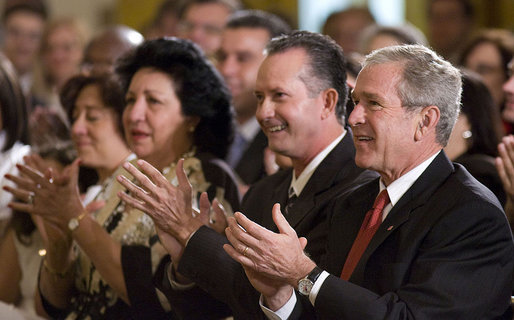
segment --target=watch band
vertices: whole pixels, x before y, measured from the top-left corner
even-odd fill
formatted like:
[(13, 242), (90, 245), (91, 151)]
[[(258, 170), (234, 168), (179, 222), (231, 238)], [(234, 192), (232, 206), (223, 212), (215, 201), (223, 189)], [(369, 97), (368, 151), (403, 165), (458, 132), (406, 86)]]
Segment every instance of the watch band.
[(313, 287), (315, 282), (319, 277), (323, 271), (322, 269), (317, 266), (306, 276), (298, 281), (298, 292), (303, 295), (308, 297)]
[(86, 216), (87, 212), (87, 211), (84, 210), (80, 215), (69, 220), (68, 225), (68, 227), (70, 231), (75, 231), (73, 230), (77, 229), (80, 224), (80, 221)]
[(305, 277), (310, 280), (314, 283), (316, 282), (316, 281), (319, 277), (323, 271), (324, 270), (317, 266)]

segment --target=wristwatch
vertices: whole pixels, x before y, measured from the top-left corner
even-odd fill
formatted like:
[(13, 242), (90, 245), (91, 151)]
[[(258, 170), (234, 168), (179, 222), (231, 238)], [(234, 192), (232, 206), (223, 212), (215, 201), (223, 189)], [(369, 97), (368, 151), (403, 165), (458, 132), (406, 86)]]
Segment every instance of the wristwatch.
[(315, 282), (318, 278), (322, 272), (323, 270), (317, 266), (307, 275), (307, 276), (299, 280), (298, 285), (298, 289), (299, 293), (305, 296), (309, 296), (310, 293)]
[(69, 220), (68, 225), (69, 230), (72, 231), (73, 231), (78, 228), (80, 221), (84, 218), (87, 213), (85, 210), (83, 213), (78, 216), (73, 218)]

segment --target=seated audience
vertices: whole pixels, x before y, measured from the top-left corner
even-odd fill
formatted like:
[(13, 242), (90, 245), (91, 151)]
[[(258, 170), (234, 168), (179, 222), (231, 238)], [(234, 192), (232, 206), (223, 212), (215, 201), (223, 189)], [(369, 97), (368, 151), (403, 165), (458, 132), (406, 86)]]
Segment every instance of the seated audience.
[[(34, 190), (24, 194), (18, 189), (8, 189), (18, 197), (29, 204), (11, 203), (16, 209), (35, 215), (42, 215), (44, 223), (40, 227), (40, 232), (47, 234), (47, 253), (43, 262), (39, 277), (39, 293), (49, 317), (56, 318), (70, 314), (78, 316), (85, 315), (110, 315), (123, 303), (106, 284), (104, 278), (98, 275), (99, 270), (103, 275), (114, 256), (101, 262), (97, 256), (103, 252), (96, 247), (92, 259), (88, 256), (91, 245), (99, 245), (90, 240), (100, 241), (104, 238), (102, 245), (106, 249), (104, 254), (110, 254), (109, 240), (113, 241), (99, 223), (96, 228), (90, 226), (101, 218), (87, 214), (82, 204), (77, 184), (77, 161), (60, 172), (51, 172), (54, 176), (51, 182), (47, 179)], [(103, 199), (113, 187), (113, 180), (109, 178), (118, 168), (121, 163), (130, 157), (130, 151), (123, 138), (121, 123), (121, 113), (125, 105), (121, 89), (117, 82), (105, 77), (97, 77), (75, 76), (66, 83), (61, 94), (61, 101), (67, 112), (71, 126), (71, 136), (79, 157), (83, 165), (93, 168), (97, 172), (102, 191), (97, 188), (89, 188), (89, 193), (96, 191), (98, 199)], [(72, 220), (83, 225), (89, 221), (85, 232), (89, 232), (89, 239), (68, 229), (67, 222)], [(30, 167), (24, 167), (32, 173), (40, 171), (42, 175), (47, 173), (33, 164), (39, 164), (38, 158), (33, 158)], [(81, 248), (76, 257), (72, 244), (74, 239)], [(21, 190), (23, 185), (18, 177), (7, 177), (16, 182)], [(60, 181), (68, 174), (71, 181)], [(36, 176), (27, 174), (28, 179), (34, 180)], [(90, 260), (94, 261), (96, 269), (92, 267)]]
[(424, 46), (390, 46), (367, 55), (352, 95), (356, 105), (349, 119), (355, 137), (356, 165), (380, 172), (380, 178), (364, 185), (347, 196), (337, 199), (332, 209), (328, 229), (327, 253), (318, 265), (302, 251), (308, 241), (298, 237), (282, 214), (279, 205), (273, 207), (273, 218), (279, 232), (266, 230), (239, 213), (230, 218), (226, 234), (232, 245), (224, 245), (225, 250), (244, 267), (249, 280), (262, 294), (261, 300), (263, 311), (274, 319), (511, 319), (512, 272), (514, 267), (514, 243), (502, 208), (494, 194), (471, 176), (463, 166), (451, 163), (442, 149), (446, 145), (459, 111), (461, 87), (460, 71)]
[[(254, 184), (245, 195), (241, 209), (254, 221), (267, 228), (274, 228), (271, 213), (272, 206), (279, 203), (286, 207), (287, 219), (298, 234), (309, 238), (309, 243), (305, 249), (314, 261), (320, 261), (325, 252), (327, 220), (331, 201), (336, 196), (345, 194), (376, 177), (374, 173), (356, 167), (354, 157), (353, 134), (344, 124), (344, 117), (347, 94), (345, 58), (340, 47), (329, 37), (305, 31), (298, 31), (272, 39), (266, 49), (266, 56), (258, 72), (256, 86), (258, 105), (256, 116), (268, 139), (270, 149), (290, 159), (292, 167), (265, 178)], [(124, 201), (148, 213), (163, 232), (160, 237), (173, 259), (162, 279), (163, 292), (167, 292), (169, 301), (184, 318), (208, 318), (205, 292), (229, 305), (236, 319), (252, 319), (260, 315), (259, 295), (245, 277), (243, 269), (224, 252), (222, 246), (228, 239), (210, 228), (204, 227), (205, 223), (191, 216), (191, 201), (182, 201), (190, 192), (185, 174), (181, 168), (177, 166), (178, 188), (163, 182), (150, 166), (143, 166), (139, 169), (146, 175), (130, 165), (129, 170), (138, 181), (133, 183), (122, 178), (122, 183), (130, 190), (130, 194), (120, 194)], [(193, 280), (201, 289), (178, 290), (176, 284), (183, 284)], [(140, 193), (134, 183), (139, 184), (150, 193)], [(156, 205), (163, 202), (167, 203), (166, 208)]]
[[(67, 314), (82, 317), (167, 319), (171, 317), (168, 303), (156, 289), (152, 279), (160, 264), (166, 261), (166, 252), (158, 240), (153, 223), (144, 213), (122, 203), (117, 196), (125, 189), (112, 178), (118, 175), (128, 175), (120, 165), (130, 157), (121, 137), (120, 112), (115, 112), (123, 102), (118, 101), (116, 109), (110, 108), (100, 98), (102, 90), (120, 100), (122, 95), (113, 88), (105, 89), (93, 85), (84, 87), (70, 97), (74, 107), (70, 114), (81, 125), (73, 130), (81, 158), (89, 157), (103, 184), (95, 200), (103, 200), (106, 204), (90, 216), (78, 199), (76, 179), (78, 163), (74, 162), (63, 175), (50, 172), (45, 175), (35, 174), (33, 168), (23, 165), (21, 170), (40, 188), (24, 190), (23, 179), (12, 178), (19, 186), (11, 192), (25, 196), (26, 204), (12, 204), (15, 208), (39, 215), (59, 228), (55, 236), (60, 241), (59, 252), (48, 253), (41, 269), (39, 286), (44, 309), (56, 318)], [(174, 181), (175, 163), (180, 158), (186, 158), (185, 166), (192, 184), (194, 199), (198, 199), (200, 193), (207, 192), (210, 199), (217, 198), (229, 211), (238, 209), (239, 197), (235, 183), (226, 164), (220, 160), (226, 153), (229, 138), (232, 133), (232, 122), (228, 92), (219, 76), (191, 42), (175, 39), (147, 41), (125, 57), (117, 69), (122, 80), (125, 93), (123, 116), (123, 127), (128, 144), (138, 157), (158, 168), (169, 181)], [(108, 166), (99, 164), (107, 158), (96, 152), (108, 152), (118, 157)], [(76, 259), (72, 255), (70, 236), (79, 247)], [(113, 142), (107, 143), (105, 137), (118, 139), (121, 150), (113, 149)], [(97, 128), (88, 132), (89, 122)], [(64, 233), (69, 239), (62, 239)]]

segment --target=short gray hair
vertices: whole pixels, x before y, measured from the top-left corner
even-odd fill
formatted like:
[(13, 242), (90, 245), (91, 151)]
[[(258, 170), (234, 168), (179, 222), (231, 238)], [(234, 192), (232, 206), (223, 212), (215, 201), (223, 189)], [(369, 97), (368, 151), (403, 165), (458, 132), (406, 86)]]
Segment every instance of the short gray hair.
[(446, 146), (451, 132), (459, 114), (462, 86), (460, 71), (428, 48), (421, 45), (403, 45), (387, 47), (374, 51), (368, 55), (363, 63), (363, 69), (370, 66), (387, 63), (400, 63), (403, 67), (402, 79), (398, 82), (397, 92), (405, 108), (410, 111), (432, 105), (438, 106), (440, 113), (440, 119), (436, 127), (436, 140), (442, 147)]

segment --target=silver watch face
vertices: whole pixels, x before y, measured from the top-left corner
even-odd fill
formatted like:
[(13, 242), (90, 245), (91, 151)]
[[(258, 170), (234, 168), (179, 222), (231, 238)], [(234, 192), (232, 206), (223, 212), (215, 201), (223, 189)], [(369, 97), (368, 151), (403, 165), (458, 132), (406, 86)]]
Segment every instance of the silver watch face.
[(298, 282), (298, 290), (300, 294), (307, 296), (309, 295), (311, 291), (313, 286), (313, 282), (305, 277)]
[(79, 221), (75, 218), (74, 218), (70, 219), (70, 220), (68, 224), (68, 228), (72, 231), (76, 229), (79, 225)]

